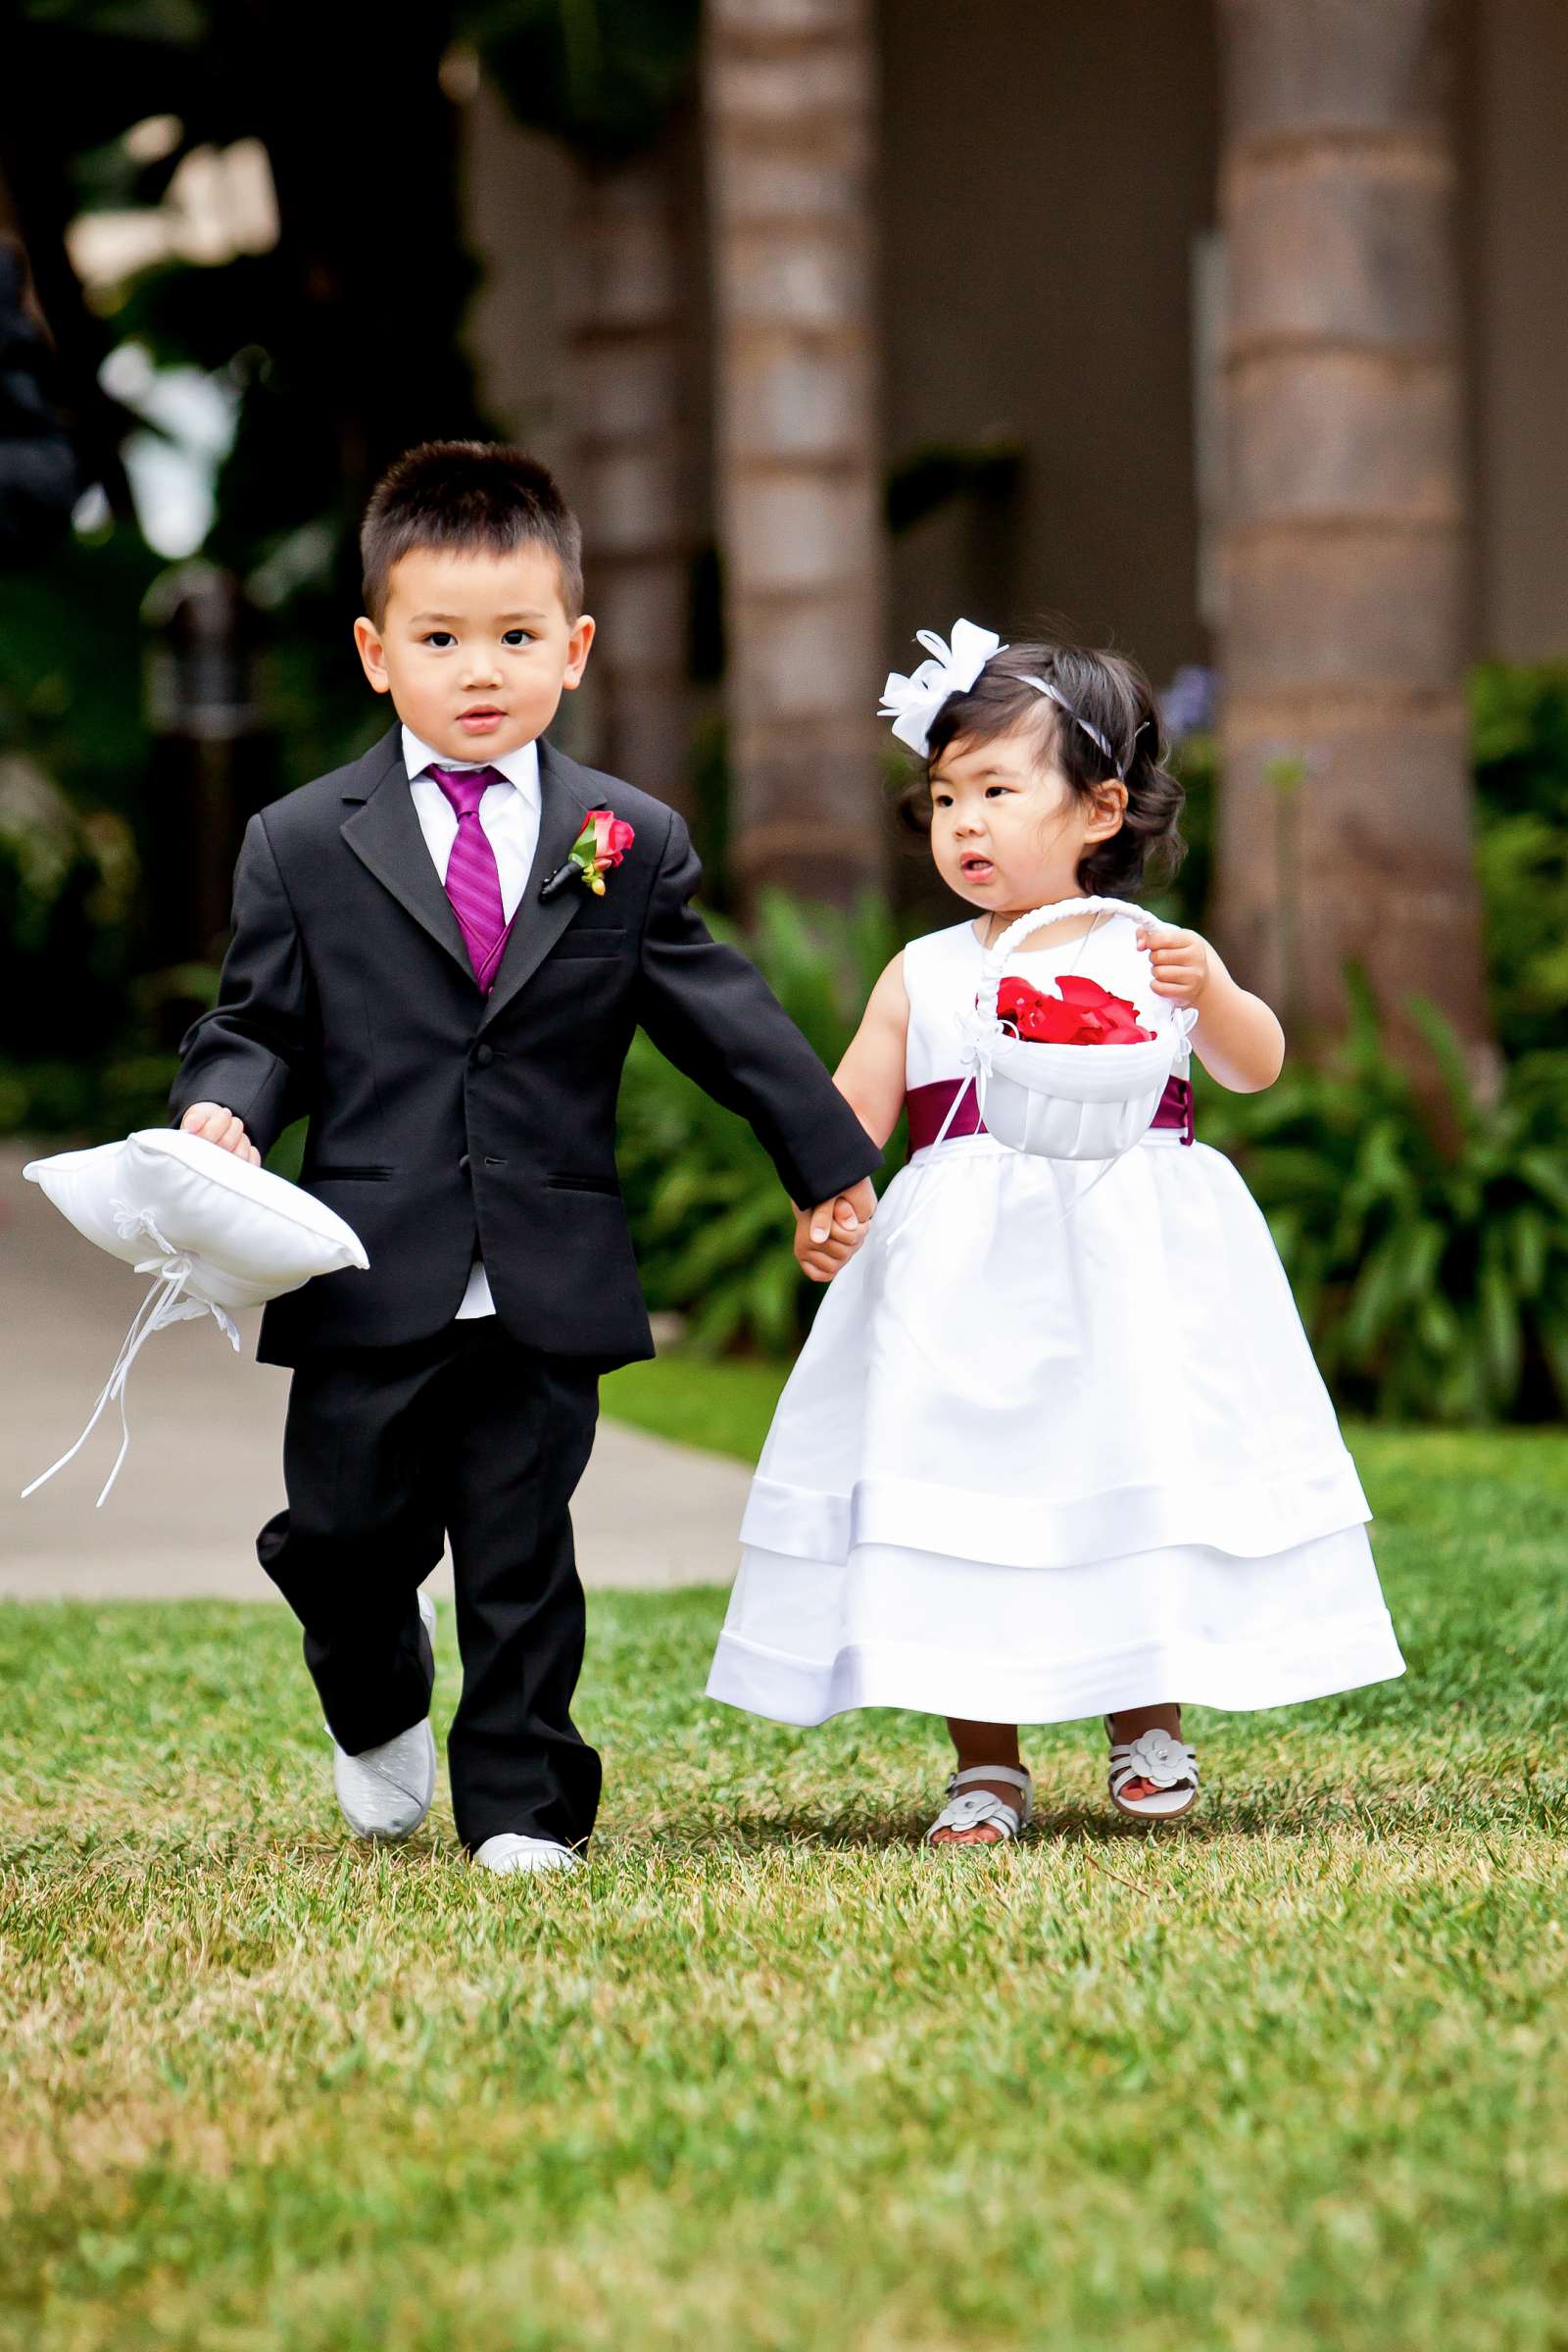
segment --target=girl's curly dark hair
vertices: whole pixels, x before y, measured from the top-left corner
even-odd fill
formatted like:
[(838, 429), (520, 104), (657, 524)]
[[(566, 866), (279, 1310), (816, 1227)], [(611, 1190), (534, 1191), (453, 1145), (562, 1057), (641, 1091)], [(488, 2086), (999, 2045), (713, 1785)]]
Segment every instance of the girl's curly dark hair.
[[(953, 743), (976, 744), (1025, 727), (1037, 733), (1039, 751), (1084, 801), (1118, 771), (1127, 785), (1127, 806), (1119, 831), (1086, 851), (1076, 879), (1089, 893), (1129, 898), (1149, 880), (1163, 881), (1176, 871), (1186, 849), (1179, 830), (1184, 789), (1162, 764), (1166, 752), (1152, 690), (1140, 666), (1120, 655), (1066, 645), (1037, 642), (1012, 645), (990, 659), (969, 689), (947, 698), (929, 731), (926, 774), (904, 789), (899, 813), (910, 830), (928, 835), (931, 815), (929, 771)], [(1041, 677), (1060, 694), (1065, 710), (1025, 681), (1029, 672)], [(1102, 737), (1114, 756), (1108, 760), (1089, 729)]]

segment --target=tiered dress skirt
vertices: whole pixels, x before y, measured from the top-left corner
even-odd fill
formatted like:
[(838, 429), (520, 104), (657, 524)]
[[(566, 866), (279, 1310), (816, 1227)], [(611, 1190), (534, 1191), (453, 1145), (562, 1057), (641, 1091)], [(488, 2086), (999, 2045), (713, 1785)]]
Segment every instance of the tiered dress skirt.
[(774, 1720), (806, 1726), (859, 1706), (896, 1706), (995, 1723), (1057, 1721), (1169, 1699), (1237, 1710), (1278, 1706), (1399, 1675), (1404, 1669), (1366, 1538), (1368, 1508), (1265, 1222), (1236, 1170), (1219, 1152), (1156, 1131), (1095, 1183), (1097, 1166), (1022, 1156), (982, 1133), (925, 1148), (889, 1185), (863, 1248), (830, 1286), (778, 1407), (743, 1514), (741, 1566), (708, 1687), (710, 1695)]

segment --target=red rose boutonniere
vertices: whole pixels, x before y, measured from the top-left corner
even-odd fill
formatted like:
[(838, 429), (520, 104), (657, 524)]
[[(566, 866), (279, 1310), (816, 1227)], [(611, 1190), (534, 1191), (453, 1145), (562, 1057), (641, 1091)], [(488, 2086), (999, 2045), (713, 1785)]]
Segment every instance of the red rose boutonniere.
[(1157, 1033), (1139, 1024), (1135, 1006), (1085, 976), (1066, 974), (1058, 978), (1053, 995), (1014, 975), (1004, 977), (998, 992), (998, 1016), (1024, 1042), (1087, 1045), (1148, 1042)]
[(605, 894), (604, 870), (618, 864), (635, 838), (633, 826), (607, 808), (589, 810), (584, 827), (569, 851), (569, 858), (580, 869), (584, 882), (598, 897)]
[(553, 899), (575, 876), (597, 896), (605, 896), (604, 871), (619, 864), (635, 838), (634, 827), (606, 808), (589, 810), (584, 826), (572, 845), (565, 862), (546, 881), (539, 896), (545, 900)]

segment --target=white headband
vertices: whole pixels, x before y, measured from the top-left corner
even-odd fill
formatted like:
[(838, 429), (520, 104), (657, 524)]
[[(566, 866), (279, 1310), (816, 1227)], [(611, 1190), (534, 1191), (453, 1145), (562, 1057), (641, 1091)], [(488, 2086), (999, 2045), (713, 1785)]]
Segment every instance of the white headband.
[(1033, 674), (1022, 673), (1022, 682), (1029, 684), (1052, 701), (1059, 709), (1090, 738), (1107, 761), (1115, 775), (1121, 776), (1120, 764), (1116, 759), (1106, 738), (1100, 730), (1075, 711), (1060, 691), (1049, 682)]
[[(954, 694), (970, 690), (989, 660), (1006, 649), (996, 634), (961, 618), (954, 623), (951, 646), (933, 631), (917, 630), (916, 639), (931, 656), (910, 674), (889, 673), (883, 689), (878, 715), (892, 719), (892, 734), (923, 758), (928, 751), (930, 728), (945, 702)], [(1025, 673), (1021, 680), (1049, 699), (1092, 740), (1119, 778), (1121, 766), (1102, 732), (1078, 714), (1058, 689), (1039, 676)]]

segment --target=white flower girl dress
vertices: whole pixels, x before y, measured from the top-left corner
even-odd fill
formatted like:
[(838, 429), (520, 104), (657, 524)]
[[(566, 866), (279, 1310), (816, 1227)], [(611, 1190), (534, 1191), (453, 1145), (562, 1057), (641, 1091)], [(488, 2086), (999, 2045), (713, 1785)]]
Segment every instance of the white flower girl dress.
[[(1255, 1710), (1396, 1677), (1404, 1669), (1365, 1535), (1369, 1510), (1263, 1218), (1233, 1165), (1178, 1124), (1158, 1123), (1113, 1164), (1054, 1160), (1014, 1151), (958, 1114), (944, 1141), (928, 1142), (962, 1077), (959, 1054), (981, 981), (982, 948), (967, 918), (905, 949), (912, 1159), (888, 1186), (863, 1246), (830, 1285), (778, 1406), (743, 1514), (741, 1562), (708, 1694), (776, 1721), (808, 1726), (854, 1707), (882, 1704), (999, 1724), (1058, 1721), (1167, 1701)], [(1038, 984), (1074, 969), (1134, 1003), (1144, 1020), (1165, 1017), (1129, 914), (1114, 914), (1082, 938), (1017, 954), (1007, 967)]]

